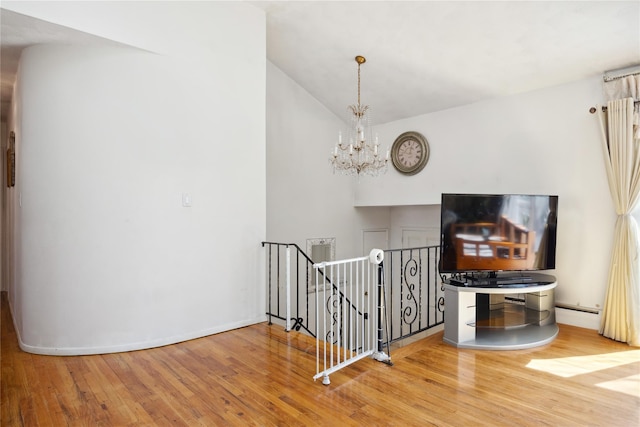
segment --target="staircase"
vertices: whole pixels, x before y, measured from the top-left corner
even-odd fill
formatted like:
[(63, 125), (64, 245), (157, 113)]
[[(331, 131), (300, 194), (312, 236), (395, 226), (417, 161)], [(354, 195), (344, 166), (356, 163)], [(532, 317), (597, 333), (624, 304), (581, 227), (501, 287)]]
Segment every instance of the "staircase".
[[(363, 348), (363, 343), (354, 340), (355, 345), (345, 345), (355, 332), (347, 329), (345, 325), (360, 324), (369, 332), (376, 331), (376, 351), (381, 352), (391, 344), (428, 331), (444, 323), (444, 291), (442, 287), (442, 279), (438, 272), (439, 246), (430, 246), (384, 251), (384, 262), (379, 271), (382, 286), (379, 290), (368, 290), (365, 298), (375, 306), (363, 305), (354, 272), (347, 274), (339, 269), (327, 267), (351, 260), (320, 264), (325, 268), (314, 268), (314, 262), (299, 246), (293, 243), (261, 242), (265, 249), (267, 296), (267, 314), (269, 323), (282, 324), (287, 331), (300, 331), (335, 346), (357, 352)], [(384, 311), (379, 326), (377, 307)]]

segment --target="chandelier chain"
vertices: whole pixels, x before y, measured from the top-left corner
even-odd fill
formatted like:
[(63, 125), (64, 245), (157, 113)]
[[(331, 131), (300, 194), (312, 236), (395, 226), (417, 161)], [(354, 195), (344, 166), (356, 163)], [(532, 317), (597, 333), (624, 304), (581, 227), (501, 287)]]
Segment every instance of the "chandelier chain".
[(360, 100), (360, 69), (361, 65), (359, 61), (358, 64), (358, 71), (357, 90), (357, 103), (359, 107), (361, 103)]

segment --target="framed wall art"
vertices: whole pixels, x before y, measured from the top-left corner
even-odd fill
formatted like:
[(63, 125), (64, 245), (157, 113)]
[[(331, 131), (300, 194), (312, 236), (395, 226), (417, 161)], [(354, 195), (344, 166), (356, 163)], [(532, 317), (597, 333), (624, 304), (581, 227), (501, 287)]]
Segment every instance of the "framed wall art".
[(11, 130), (6, 153), (6, 163), (7, 183), (7, 187), (15, 187), (15, 133)]

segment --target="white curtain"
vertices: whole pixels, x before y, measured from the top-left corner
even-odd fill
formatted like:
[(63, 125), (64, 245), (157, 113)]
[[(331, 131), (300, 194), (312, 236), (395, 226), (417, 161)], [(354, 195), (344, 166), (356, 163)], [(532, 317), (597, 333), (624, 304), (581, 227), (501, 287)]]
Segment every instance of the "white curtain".
[(626, 90), (624, 99), (617, 99), (608, 102), (606, 114), (598, 111), (602, 130), (603, 149), (609, 186), (618, 217), (616, 223), (614, 233), (614, 242), (605, 301), (601, 319), (600, 332), (604, 336), (636, 346), (640, 346), (640, 279), (639, 238), (638, 224), (631, 214), (638, 202), (640, 195), (640, 126), (638, 126), (638, 113), (634, 108), (634, 102), (640, 94), (640, 76), (630, 76), (630, 78), (618, 79), (621, 86)]

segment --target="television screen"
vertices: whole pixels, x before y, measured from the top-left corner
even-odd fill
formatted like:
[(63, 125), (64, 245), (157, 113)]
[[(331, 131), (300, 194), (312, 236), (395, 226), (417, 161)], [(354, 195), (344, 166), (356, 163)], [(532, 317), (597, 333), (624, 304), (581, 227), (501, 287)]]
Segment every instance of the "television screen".
[(555, 268), (558, 196), (542, 195), (492, 195), (470, 194), (442, 194), (441, 215), (441, 258), (440, 271), (444, 273), (487, 271), (491, 272), (509, 271), (546, 270)]

